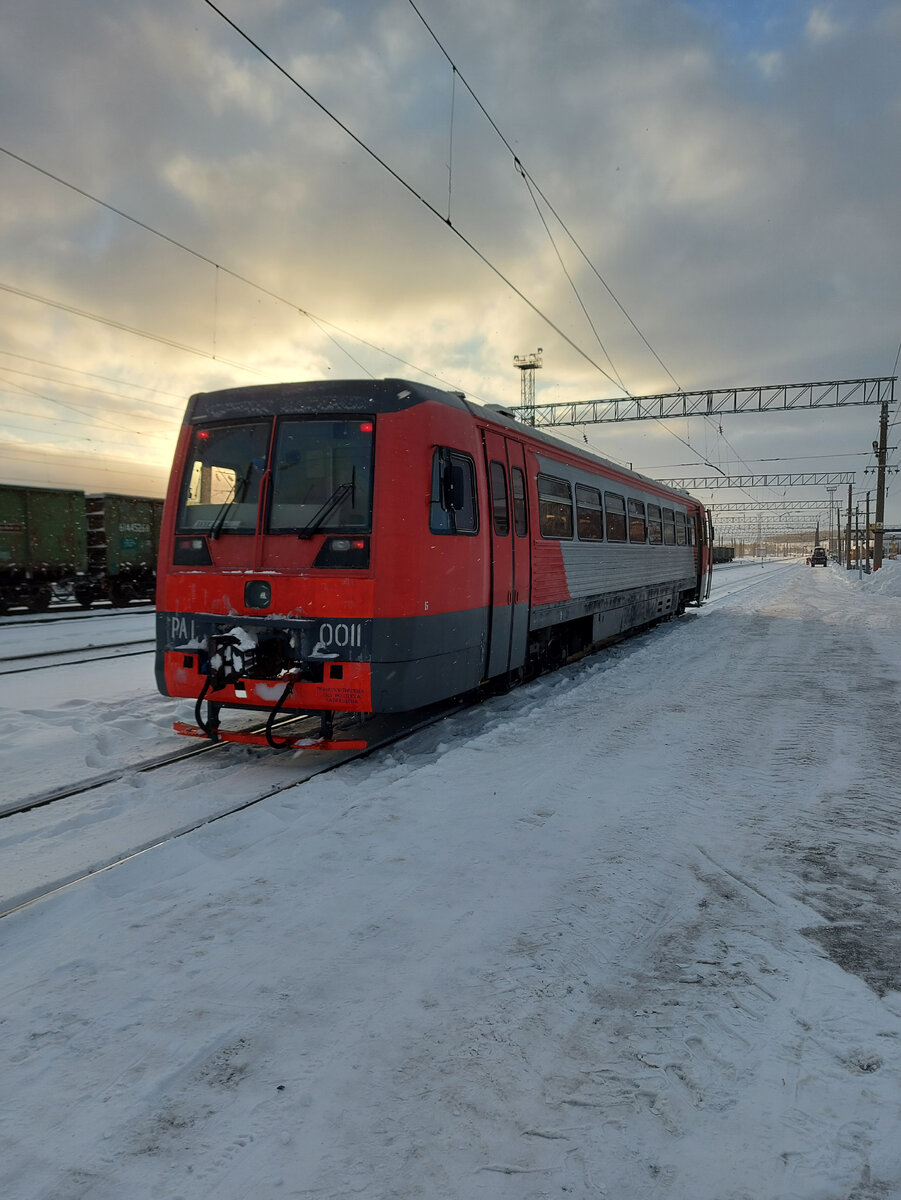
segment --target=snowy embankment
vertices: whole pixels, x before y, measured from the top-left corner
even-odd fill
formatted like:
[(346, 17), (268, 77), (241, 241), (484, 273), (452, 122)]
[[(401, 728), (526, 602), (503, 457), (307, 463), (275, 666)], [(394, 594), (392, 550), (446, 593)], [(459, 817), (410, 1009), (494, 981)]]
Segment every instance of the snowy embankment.
[[(898, 827), (901, 570), (892, 562), (879, 577), (777, 564), (760, 569), (760, 583), (482, 708), (153, 851), (2, 922), (0, 1064), (6, 1121), (0, 1144), (0, 1194), (9, 1200), (122, 1200), (277, 1197), (527, 1200), (564, 1195), (582, 1200), (871, 1200), (901, 1197), (901, 1028)], [(134, 683), (134, 704), (161, 728), (166, 707), (145, 678)], [(173, 804), (158, 782), (134, 792), (134, 805)], [(53, 741), (31, 769), (60, 770)], [(46, 715), (63, 726), (67, 709), (46, 698)], [(242, 769), (268, 770), (266, 757), (243, 756)], [(101, 717), (100, 697), (77, 718)], [(69, 815), (69, 837), (88, 836)]]

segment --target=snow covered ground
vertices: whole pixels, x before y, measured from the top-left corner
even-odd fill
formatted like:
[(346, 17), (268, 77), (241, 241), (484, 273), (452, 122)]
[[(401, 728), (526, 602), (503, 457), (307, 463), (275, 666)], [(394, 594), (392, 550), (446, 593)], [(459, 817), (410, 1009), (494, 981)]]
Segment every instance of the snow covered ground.
[[(901, 952), (899, 839), (901, 566), (891, 562), (876, 576), (781, 563), (719, 569), (710, 606), (411, 738), (178, 839), (0, 921), (0, 1195), (5, 1200), (237, 1200), (288, 1197), (454, 1200), (898, 1200), (901, 1196)], [(0, 678), (0, 777), (5, 796), (30, 794), (169, 747), (173, 704), (154, 694), (149, 656)], [(301, 759), (229, 748), (219, 766), (197, 767), (175, 786), (163, 774), (129, 778), (101, 805), (94, 794), (0, 822), (0, 884), (80, 843), (104, 837), (110, 820), (178, 824), (179, 814), (288, 779)], [(0, 624), (0, 655), (21, 652), (26, 633)]]

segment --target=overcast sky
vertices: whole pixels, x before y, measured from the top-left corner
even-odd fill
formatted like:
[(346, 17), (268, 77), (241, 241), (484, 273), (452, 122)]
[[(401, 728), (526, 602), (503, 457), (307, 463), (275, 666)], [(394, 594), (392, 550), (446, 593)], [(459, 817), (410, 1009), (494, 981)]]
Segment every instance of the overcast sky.
[[(221, 0), (221, 10), (372, 151), (371, 155), (204, 1), (28, 0), (0, 14), (0, 249), (1, 479), (161, 495), (184, 402), (193, 391), (273, 380), (397, 376), (447, 384), (488, 402), (518, 403), (520, 378), (512, 357), (543, 347), (538, 400), (588, 399), (633, 393), (892, 374), (900, 339), (901, 1), (882, 0), (415, 0), (392, 0)], [(653, 474), (710, 474), (703, 460), (734, 470), (856, 470), (858, 489), (870, 488), (878, 408), (593, 427), (566, 435)], [(597, 275), (517, 169), (515, 155), (575, 238)], [(76, 192), (74, 186), (155, 229), (184, 250)], [(606, 291), (599, 274), (654, 350), (652, 354)]]

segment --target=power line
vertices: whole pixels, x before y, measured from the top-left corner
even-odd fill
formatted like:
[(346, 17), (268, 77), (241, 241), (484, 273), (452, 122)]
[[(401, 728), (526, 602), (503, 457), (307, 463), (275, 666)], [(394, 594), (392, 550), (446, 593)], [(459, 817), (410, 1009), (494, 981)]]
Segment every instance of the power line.
[(532, 301), (456, 226), (369, 146), (359, 137), (336, 115), (257, 42), (210, 0), (202, 0), (215, 13), (335, 124), (361, 149), (380, 166), (414, 198), (453, 233), (477, 258), (504, 283), (538, 316), (552, 329), (581, 357), (616, 386), (621, 386), (542, 310)]
[(7, 350), (0, 349), (0, 354), (38, 365), (45, 366), (103, 380), (121, 385), (155, 393), (161, 395), (168, 396), (183, 402), (184, 396), (178, 393), (173, 393), (146, 385), (130, 382), (68, 366), (63, 364), (24, 355)]
[[(202, 253), (70, 182), (0, 145), (0, 152), (137, 226), (227, 275), (231, 278), (286, 306), (307, 319), (363, 372), (372, 376), (370, 371), (329, 333), (329, 329), (395, 361), (406, 367), (451, 389), (459, 390), (459, 385), (444, 378), (316, 314), (241, 274), (219, 263)], [(229, 362), (221, 357), (211, 355), (216, 361)], [(50, 366), (40, 359), (29, 359)], [(8, 350), (0, 352), (4, 354), (12, 354)], [(138, 388), (144, 385), (129, 384)], [(62, 367), (68, 371), (75, 368)], [(104, 376), (93, 376), (99, 378), (108, 378)], [(474, 393), (468, 393), (479, 399)]]
[[(746, 465), (750, 463), (788, 462), (813, 461), (827, 459), (854, 457), (871, 456), (872, 451), (858, 452), (846, 452), (842, 451), (831, 454), (821, 455), (805, 455), (750, 459), (746, 460), (737, 457), (736, 460)], [(696, 466), (696, 460), (688, 463), (664, 464), (646, 468), (639, 468), (643, 470), (665, 470)]]
[(614, 363), (590, 315), (572, 276), (566, 266), (562, 255), (555, 241), (533, 192), (526, 173), (519, 167), (522, 177), (536, 210), (553, 248), (561, 268), (603, 353), (606, 357), (616, 377), (615, 381), (628, 396), (630, 393)]
[[(529, 189), (534, 188), (567, 236), (618, 308), (664, 371), (680, 391), (680, 385), (598, 270), (531, 174), (525, 167), (513, 147), (464, 76), (413, 0), (407, 0), (416, 14), (453, 70), (455, 76), (459, 78), (482, 113), (514, 160), (514, 165)], [(622, 384), (624, 390), (628, 395), (628, 389)]]
[(265, 373), (251, 367), (176, 341), (172, 339), (130, 326), (99, 314), (94, 313), (0, 282), (0, 290), (90, 320), (108, 327), (117, 329), (182, 351), (200, 356), (263, 377)]
[[(121, 468), (96, 466), (93, 456), (89, 465), (92, 472), (142, 477), (164, 482), (168, 473), (167, 468), (161, 468), (159, 472), (151, 472), (139, 470), (135, 460), (123, 460), (124, 464)], [(18, 444), (5, 441), (0, 443), (0, 460), (19, 462), (37, 462), (46, 467), (48, 462), (48, 454), (62, 456), (63, 452), (54, 447), (47, 447), (45, 454), (25, 453), (12, 454), (3, 452), (3, 447), (15, 448)]]
[[(0, 372), (25, 376), (25, 377), (53, 383), (65, 388), (89, 391), (93, 395), (100, 395), (123, 400), (142, 407), (152, 407), (166, 413), (175, 420), (181, 420), (181, 412), (175, 410), (171, 407), (160, 403), (99, 388), (91, 385), (56, 379), (52, 377), (0, 365)], [(183, 406), (185, 398), (179, 397)]]
[[(47, 396), (15, 381), (7, 381), (7, 386), (16, 389), (15, 394), (31, 395), (38, 399), (84, 416), (93, 422), (126, 432), (133, 436), (162, 436), (158, 434), (140, 433), (132, 427), (121, 425), (106, 418), (89, 412), (76, 406), (52, 397)], [(152, 416), (148, 420), (156, 420)]]

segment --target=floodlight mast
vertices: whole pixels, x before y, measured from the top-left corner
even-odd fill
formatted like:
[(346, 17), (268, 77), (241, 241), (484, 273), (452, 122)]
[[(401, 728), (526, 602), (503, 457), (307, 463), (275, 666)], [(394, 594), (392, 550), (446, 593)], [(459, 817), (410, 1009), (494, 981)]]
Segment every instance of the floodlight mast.
[(536, 352), (520, 356), (514, 356), (514, 364), (521, 372), (521, 418), (524, 424), (535, 426), (536, 422), (535, 409), (535, 387), (534, 372), (542, 367), (542, 358), (543, 350), (540, 346)]

